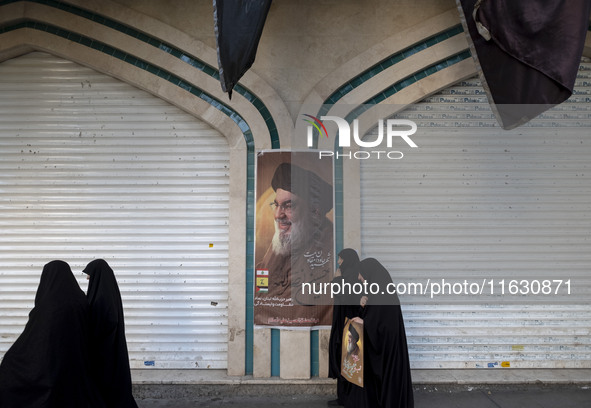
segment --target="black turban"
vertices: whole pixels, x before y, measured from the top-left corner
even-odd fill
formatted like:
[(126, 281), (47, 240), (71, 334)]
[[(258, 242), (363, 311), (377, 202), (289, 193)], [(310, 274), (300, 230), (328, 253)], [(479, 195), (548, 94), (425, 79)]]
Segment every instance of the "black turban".
[(308, 200), (310, 207), (314, 209), (318, 209), (321, 214), (326, 214), (332, 207), (332, 189), (330, 184), (326, 182), (314, 172), (302, 168), (296, 165), (288, 163), (282, 163), (276, 169), (271, 182), (271, 186), (275, 192), (279, 188), (297, 195)]
[(355, 341), (355, 343), (359, 340), (360, 336), (359, 334), (355, 328), (353, 324), (350, 324), (349, 327), (349, 332), (350, 332), (352, 336)]

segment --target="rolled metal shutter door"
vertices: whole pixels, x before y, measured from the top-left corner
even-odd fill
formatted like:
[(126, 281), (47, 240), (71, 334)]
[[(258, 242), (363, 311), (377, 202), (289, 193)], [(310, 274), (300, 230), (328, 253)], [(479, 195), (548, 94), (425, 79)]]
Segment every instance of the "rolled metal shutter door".
[(22, 331), (33, 302), (43, 264), (56, 258), (69, 262), (84, 292), (88, 285), (81, 271), (93, 258), (104, 258), (112, 267), (118, 280), (124, 305), (128, 346), (132, 368), (227, 368), (229, 149), (225, 137), (197, 119), (164, 101), (121, 81), (77, 64), (45, 53), (36, 52), (0, 63), (0, 333), (0, 353), (1, 357)]
[[(523, 274), (543, 280), (570, 280), (571, 294), (567, 302), (557, 302), (549, 296), (547, 302), (529, 302), (527, 294), (516, 302), (493, 301), (485, 306), (461, 289), (456, 296), (452, 291), (432, 302), (414, 288), (401, 295), (412, 366), (416, 368), (474, 368), (485, 367), (542, 368), (591, 368), (590, 246), (591, 204), (590, 139), (591, 63), (583, 60), (573, 96), (532, 123), (509, 132), (499, 128), (490, 109), (485, 92), (477, 78), (463, 81), (410, 107), (395, 117), (416, 121), (419, 130), (411, 139), (420, 146), (400, 160), (362, 160), (361, 165), (362, 256), (378, 258), (389, 270), (395, 282), (422, 284), (460, 279), (480, 283), (489, 294), (491, 278), (498, 295), (502, 279), (508, 294), (510, 280)], [(374, 140), (378, 135), (373, 131), (367, 140)], [(474, 127), (461, 129), (469, 123)]]

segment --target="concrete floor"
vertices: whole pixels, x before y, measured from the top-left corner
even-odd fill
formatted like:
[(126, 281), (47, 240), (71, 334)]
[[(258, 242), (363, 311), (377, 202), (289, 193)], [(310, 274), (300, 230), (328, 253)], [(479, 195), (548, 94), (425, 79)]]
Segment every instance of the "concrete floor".
[[(470, 386), (459, 388), (416, 386), (415, 391), (415, 408), (531, 408), (591, 408), (591, 388), (587, 386), (540, 386), (536, 385), (524, 386), (511, 385), (505, 386), (474, 387)], [(137, 401), (140, 408), (179, 408), (224, 407), (258, 408), (271, 407), (310, 408), (322, 408), (327, 407), (327, 402), (333, 395), (300, 395), (258, 397), (254, 396), (224, 396), (198, 397), (191, 399), (146, 399)]]
[[(526, 369), (471, 369), (467, 370), (412, 370), (416, 408), (591, 408), (591, 369), (530, 370)], [(253, 408), (275, 407), (312, 408), (326, 407), (328, 400), (335, 398), (335, 381), (330, 379), (288, 380), (278, 378), (228, 377), (224, 370), (133, 370), (134, 394), (140, 408), (163, 408), (230, 407)]]

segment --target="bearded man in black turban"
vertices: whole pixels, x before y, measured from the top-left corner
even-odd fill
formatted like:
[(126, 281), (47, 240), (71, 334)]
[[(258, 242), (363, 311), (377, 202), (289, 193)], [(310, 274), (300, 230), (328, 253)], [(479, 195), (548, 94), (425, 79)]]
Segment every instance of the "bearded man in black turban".
[(296, 305), (322, 305), (320, 314), (324, 316), (319, 324), (330, 325), (331, 303), (327, 296), (311, 293), (302, 288), (306, 283), (319, 284), (331, 282), (334, 265), (333, 242), (333, 223), (325, 216), (332, 208), (332, 186), (315, 173), (291, 163), (282, 163), (276, 168), (271, 183), (276, 198), (272, 202), (275, 230), (271, 244), (256, 269), (268, 271), (268, 292), (263, 296), (278, 299), (291, 299), (289, 303)]

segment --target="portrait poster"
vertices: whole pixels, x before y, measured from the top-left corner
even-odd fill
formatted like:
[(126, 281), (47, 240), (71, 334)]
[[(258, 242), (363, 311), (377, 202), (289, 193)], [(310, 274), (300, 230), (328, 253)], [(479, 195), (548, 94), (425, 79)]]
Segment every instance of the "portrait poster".
[(363, 325), (346, 318), (343, 332), (342, 345), (341, 374), (346, 380), (360, 387), (364, 387), (363, 380)]
[(256, 166), (256, 204), (254, 288), (254, 324), (262, 326), (315, 327), (329, 327), (332, 322), (332, 297), (323, 288), (323, 284), (332, 282), (335, 264), (334, 245), (333, 206), (334, 202), (333, 157), (320, 157), (319, 151), (282, 151), (274, 150), (258, 152)]

